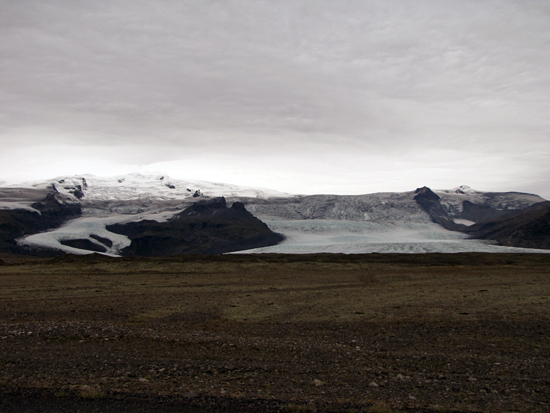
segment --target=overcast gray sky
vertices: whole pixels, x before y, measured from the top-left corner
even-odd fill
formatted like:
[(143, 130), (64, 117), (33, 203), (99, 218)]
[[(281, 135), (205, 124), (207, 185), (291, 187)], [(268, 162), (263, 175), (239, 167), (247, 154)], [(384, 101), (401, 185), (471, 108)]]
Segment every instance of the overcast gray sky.
[(167, 0), (59, 0), (0, 0), (0, 181), (8, 182), (84, 173), (106, 176), (136, 171), (159, 171), (176, 178), (189, 178), (271, 188), (289, 192), (358, 194), (382, 191), (406, 191), (425, 185), (435, 188), (450, 188), (464, 184), (480, 190), (526, 191), (550, 198), (550, 2), (546, 0)]

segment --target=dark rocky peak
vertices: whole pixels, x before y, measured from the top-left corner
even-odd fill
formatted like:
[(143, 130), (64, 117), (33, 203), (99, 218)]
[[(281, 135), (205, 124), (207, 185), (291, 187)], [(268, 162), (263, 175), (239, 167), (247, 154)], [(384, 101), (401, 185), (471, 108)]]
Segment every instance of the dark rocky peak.
[(135, 255), (150, 256), (192, 254), (217, 254), (274, 245), (282, 241), (284, 237), (271, 231), (266, 224), (256, 218), (244, 208), (244, 204), (236, 202), (228, 209), (225, 198), (221, 197), (196, 202), (167, 222), (159, 222), (152, 220), (146, 220), (124, 224), (108, 225), (106, 230), (128, 236), (132, 244), (121, 251), (122, 255)]
[(71, 193), (78, 199), (82, 199), (84, 197), (84, 193), (81, 188), (77, 188), (69, 192)]
[(50, 192), (44, 200), (32, 204), (32, 208), (38, 210), (43, 216), (47, 215), (64, 220), (70, 217), (79, 216), (81, 213), (81, 206), (80, 204), (57, 192)]
[(416, 194), (414, 198), (418, 203), (418, 200), (424, 200), (437, 201), (441, 198), (436, 194), (429, 188), (425, 186), (421, 188), (417, 188), (414, 193)]
[(179, 214), (181, 216), (210, 216), (214, 215), (217, 211), (222, 210), (226, 210), (227, 206), (226, 201), (224, 197), (212, 198), (214, 199), (203, 200), (196, 202), (186, 209)]
[(471, 188), (465, 185), (462, 185), (457, 188), (456, 188), (454, 192), (457, 194), (465, 194), (469, 191), (471, 191)]
[(231, 207), (232, 210), (239, 211), (246, 211), (246, 209), (243, 203), (241, 202), (234, 202), (232, 206)]
[(414, 199), (430, 216), (434, 222), (451, 231), (463, 231), (466, 227), (465, 225), (457, 224), (450, 218), (440, 202), (440, 197), (427, 187), (424, 187), (416, 189)]
[[(66, 179), (62, 179), (56, 182), (64, 189), (78, 199), (82, 199), (85, 195), (84, 193), (88, 188), (88, 183), (84, 177), (81, 177), (70, 180)], [(50, 185), (55, 192), (59, 192), (54, 182)]]

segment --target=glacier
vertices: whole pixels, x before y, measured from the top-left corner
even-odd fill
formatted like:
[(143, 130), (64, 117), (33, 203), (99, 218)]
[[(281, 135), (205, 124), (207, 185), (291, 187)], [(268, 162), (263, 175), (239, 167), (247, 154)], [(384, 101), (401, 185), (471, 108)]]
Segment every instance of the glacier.
[[(350, 196), (340, 195), (296, 195), (260, 188), (243, 187), (227, 184), (173, 179), (165, 175), (144, 175), (137, 173), (112, 177), (98, 177), (91, 175), (81, 175), (28, 183), (17, 186), (23, 190), (54, 190), (82, 204), (82, 215), (53, 230), (28, 236), (18, 241), (20, 245), (55, 249), (74, 254), (87, 254), (92, 252), (60, 244), (64, 240), (85, 239), (98, 243), (91, 235), (109, 239), (113, 244), (107, 250), (106, 255), (117, 256), (120, 250), (130, 244), (127, 237), (109, 232), (106, 225), (150, 219), (164, 222), (197, 200), (221, 196), (226, 198), (229, 204), (242, 201), (248, 211), (261, 220), (272, 230), (285, 236), (285, 240), (278, 245), (239, 252), (244, 253), (287, 253), (291, 254), (312, 253), (404, 253), (513, 252), (550, 252), (546, 250), (504, 247), (485, 241), (469, 239), (465, 234), (447, 230), (434, 223), (430, 217), (414, 200), (414, 191), (398, 193), (380, 193)], [(462, 204), (467, 201), (505, 210), (520, 209), (545, 200), (535, 195), (512, 192), (502, 193), (480, 192), (466, 186), (451, 189), (435, 190), (449, 216), (457, 223), (472, 225), (472, 221), (461, 218)], [(31, 202), (25, 203), (23, 199), (4, 199), (0, 198), (0, 208), (31, 208)]]

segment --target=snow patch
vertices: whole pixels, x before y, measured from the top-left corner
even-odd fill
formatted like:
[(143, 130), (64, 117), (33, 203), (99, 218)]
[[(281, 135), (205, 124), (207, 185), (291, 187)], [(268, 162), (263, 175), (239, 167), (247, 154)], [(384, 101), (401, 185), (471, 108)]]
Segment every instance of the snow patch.
[(476, 222), (465, 219), (454, 219), (453, 222), (457, 224), (462, 224), (468, 226), (474, 225), (475, 223)]

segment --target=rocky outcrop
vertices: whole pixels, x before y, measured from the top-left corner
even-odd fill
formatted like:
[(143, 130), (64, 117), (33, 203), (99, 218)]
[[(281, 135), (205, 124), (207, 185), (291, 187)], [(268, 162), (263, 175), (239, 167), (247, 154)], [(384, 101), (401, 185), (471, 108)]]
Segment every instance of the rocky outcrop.
[(82, 211), (80, 203), (73, 201), (59, 193), (49, 193), (44, 200), (32, 204), (32, 208), (33, 208), (40, 212), (44, 224), (51, 228), (55, 228), (59, 226), (69, 219), (79, 217)]
[(282, 236), (273, 232), (261, 221), (248, 212), (242, 203), (236, 202), (228, 209), (224, 197), (201, 201), (192, 205), (167, 222), (160, 223), (156, 221), (147, 220), (125, 224), (117, 224), (106, 227), (109, 231), (128, 236), (131, 241), (131, 245), (120, 252), (123, 256), (153, 256), (195, 254), (217, 254), (274, 245), (283, 240)]
[[(84, 191), (88, 189), (88, 184), (84, 176), (79, 178), (69, 179), (62, 179), (56, 182), (59, 184), (69, 193), (76, 197), (78, 199), (82, 199), (85, 195)], [(55, 184), (53, 182), (52, 187), (57, 191)]]
[(440, 202), (440, 197), (427, 187), (424, 187), (416, 189), (414, 199), (430, 216), (433, 221), (446, 229), (453, 231), (464, 231), (467, 227), (461, 224), (457, 224), (450, 218)]
[(61, 240), (60, 243), (63, 245), (68, 246), (79, 249), (88, 251), (101, 252), (107, 252), (107, 250), (104, 246), (97, 244), (93, 242), (88, 239), (69, 239), (65, 240)]
[(527, 248), (550, 249), (550, 202), (546, 201), (531, 206), (522, 210), (512, 212), (498, 218), (480, 223), (467, 228), (465, 232), (469, 234), (474, 238), (490, 240), (495, 240), (499, 245)]
[(92, 238), (111, 249), (112, 245), (113, 247), (113, 242), (109, 239), (99, 236), (95, 234), (90, 234), (90, 238)]
[(17, 245), (16, 239), (26, 235), (38, 232), (48, 228), (42, 221), (40, 215), (36, 212), (32, 212), (28, 210), (20, 209), (13, 210), (0, 210), (0, 252), (15, 254), (21, 254), (25, 253), (25, 250)]

